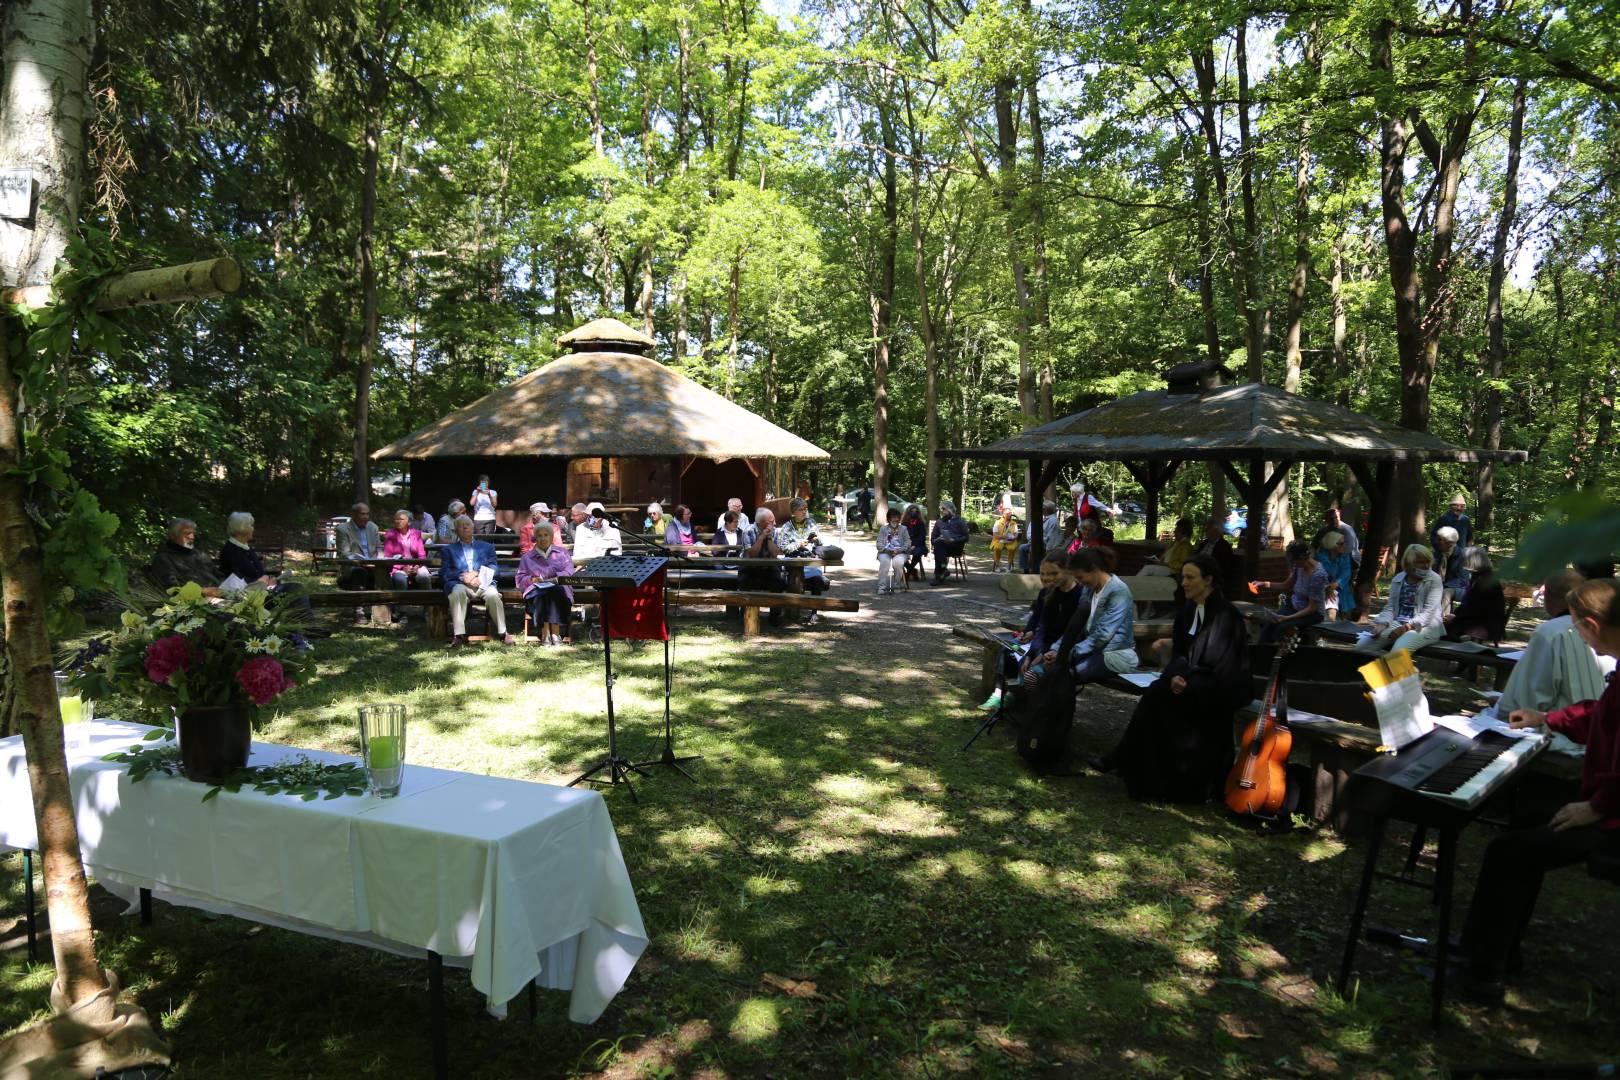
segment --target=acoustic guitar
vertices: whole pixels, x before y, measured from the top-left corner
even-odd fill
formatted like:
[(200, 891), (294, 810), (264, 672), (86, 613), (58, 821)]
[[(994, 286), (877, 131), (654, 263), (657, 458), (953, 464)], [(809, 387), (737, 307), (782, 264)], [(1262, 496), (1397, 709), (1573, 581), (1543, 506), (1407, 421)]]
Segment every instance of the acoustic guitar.
[(1297, 633), (1290, 631), (1278, 643), (1260, 713), (1245, 730), (1240, 751), (1226, 782), (1225, 803), (1235, 813), (1275, 819), (1287, 799), (1286, 766), (1292, 743), (1291, 731), (1278, 718), (1278, 704), (1285, 658), (1298, 646)]

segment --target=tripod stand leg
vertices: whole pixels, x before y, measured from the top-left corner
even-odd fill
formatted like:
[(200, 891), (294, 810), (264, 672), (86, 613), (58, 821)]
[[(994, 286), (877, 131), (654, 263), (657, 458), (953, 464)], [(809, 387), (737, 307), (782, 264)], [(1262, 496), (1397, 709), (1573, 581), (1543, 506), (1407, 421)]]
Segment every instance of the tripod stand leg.
[[(657, 759), (634, 763), (633, 767), (639, 771), (645, 767), (656, 766), (666, 766), (674, 769), (691, 782), (696, 783), (695, 778), (681, 766), (681, 762), (700, 760), (699, 755), (677, 756), (673, 748), (671, 708), (672, 688), (671, 637), (666, 636), (664, 643), (664, 731), (662, 752)], [(665, 597), (665, 624), (669, 625), (668, 593), (666, 588)]]

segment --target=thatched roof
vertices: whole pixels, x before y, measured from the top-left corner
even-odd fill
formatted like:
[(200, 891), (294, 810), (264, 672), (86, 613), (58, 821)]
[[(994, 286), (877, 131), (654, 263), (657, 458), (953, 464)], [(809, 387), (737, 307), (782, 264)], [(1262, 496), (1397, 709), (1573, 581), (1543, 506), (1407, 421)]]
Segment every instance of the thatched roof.
[(656, 344), (653, 338), (615, 318), (603, 317), (584, 324), (558, 337), (556, 343), (566, 347), (568, 352), (600, 351), (625, 352), (643, 355), (650, 351)]
[(1314, 400), (1263, 384), (1221, 386), (1206, 378), (1201, 386), (1193, 364), (1172, 373), (1172, 388), (1141, 392), (1043, 425), (982, 448), (941, 449), (937, 456), (984, 459), (1113, 460), (1131, 461), (1264, 459), (1270, 461), (1525, 461), (1528, 455), (1521, 450), (1488, 451), (1459, 447), (1433, 435), (1414, 431), (1330, 403)]
[[(650, 358), (613, 351), (593, 351), (567, 355), (372, 453), (373, 460), (417, 460), (442, 457), (529, 456), (574, 457), (613, 456), (691, 456), (720, 460), (731, 458), (826, 459), (828, 453)], [(637, 334), (621, 323), (605, 332)]]

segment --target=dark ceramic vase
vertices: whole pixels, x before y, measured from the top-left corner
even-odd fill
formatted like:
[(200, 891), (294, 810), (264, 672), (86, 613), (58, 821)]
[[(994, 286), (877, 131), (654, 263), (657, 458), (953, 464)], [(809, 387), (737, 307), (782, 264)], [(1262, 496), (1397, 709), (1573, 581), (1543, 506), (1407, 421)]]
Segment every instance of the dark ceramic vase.
[(232, 704), (223, 706), (198, 706), (181, 711), (178, 716), (178, 735), (184, 776), (193, 781), (212, 784), (220, 783), (232, 770), (245, 766), (250, 753), (252, 733), (250, 706)]

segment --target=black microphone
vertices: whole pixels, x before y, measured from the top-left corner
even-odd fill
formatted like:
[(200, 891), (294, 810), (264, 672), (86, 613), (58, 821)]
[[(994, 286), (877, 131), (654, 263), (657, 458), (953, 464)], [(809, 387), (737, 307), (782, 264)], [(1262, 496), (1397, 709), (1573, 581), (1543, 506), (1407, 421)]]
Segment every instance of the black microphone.
[(595, 507), (590, 510), (590, 516), (599, 519), (605, 519), (608, 524), (618, 529), (620, 523), (618, 516), (607, 513), (602, 507)]

